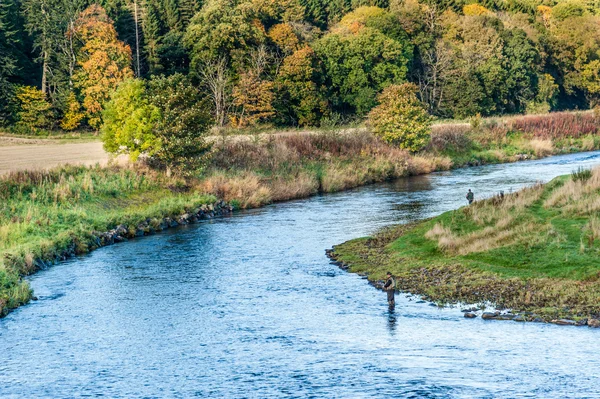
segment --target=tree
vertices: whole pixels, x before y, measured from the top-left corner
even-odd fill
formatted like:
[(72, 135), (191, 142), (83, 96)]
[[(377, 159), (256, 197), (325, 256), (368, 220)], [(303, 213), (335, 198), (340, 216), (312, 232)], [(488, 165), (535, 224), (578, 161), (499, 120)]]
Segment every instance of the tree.
[(132, 161), (136, 161), (142, 154), (153, 156), (158, 150), (161, 143), (154, 133), (154, 129), (160, 118), (160, 113), (157, 107), (151, 104), (147, 96), (144, 80), (138, 79), (130, 79), (123, 82), (112, 95), (103, 112), (102, 138), (105, 150), (110, 153), (117, 154), (128, 154)]
[(154, 78), (146, 82), (140, 79), (130, 79), (121, 84), (111, 98), (105, 109), (102, 136), (107, 152), (128, 154), (132, 160), (137, 160), (141, 155), (150, 160), (152, 165), (166, 168), (168, 176), (172, 171), (185, 175), (196, 171), (203, 166), (209, 153), (211, 146), (205, 139), (209, 127), (212, 122), (203, 98), (184, 75), (176, 74), (169, 77)]
[(251, 48), (256, 47), (264, 42), (266, 36), (264, 27), (257, 17), (257, 13), (250, 1), (244, 0), (208, 0), (204, 6), (192, 19), (185, 35), (184, 40), (190, 50), (191, 66), (196, 72), (208, 62), (212, 62), (223, 58), (233, 69), (237, 69), (243, 65), (247, 51)]
[(16, 30), (11, 20), (11, 4), (3, 2), (0, 5), (0, 125), (4, 124), (9, 120), (10, 114), (8, 107), (12, 100), (14, 93), (14, 89), (13, 78), (17, 70), (17, 59), (12, 49), (18, 39), (15, 35)]
[(224, 127), (226, 122), (231, 102), (231, 80), (227, 68), (227, 60), (223, 57), (213, 61), (204, 62), (202, 66), (198, 67), (198, 73), (207, 89), (211, 98), (213, 103), (214, 118), (218, 127)]
[(286, 23), (284, 23), (275, 25), (269, 30), (268, 35), (272, 41), (284, 54), (288, 55), (292, 53), (298, 49), (300, 45), (300, 40), (298, 36), (295, 32), (292, 26)]
[(112, 22), (101, 7), (93, 4), (80, 14), (74, 26), (74, 31), (80, 39), (82, 44), (78, 51), (78, 63), (80, 67), (74, 78), (75, 86), (81, 90), (83, 103), (90, 126), (98, 129), (102, 123), (102, 111), (104, 103), (109, 99), (110, 93), (125, 79), (133, 77), (133, 72), (130, 65), (132, 60), (130, 47), (118, 40), (116, 31)]
[(584, 94), (589, 105), (598, 102), (600, 93), (598, 89), (600, 82), (599, 62), (600, 58), (600, 17), (594, 16), (571, 17), (555, 23), (550, 31), (550, 37), (551, 61), (559, 72), (558, 83), (562, 85), (567, 95), (576, 96), (579, 92)]
[(401, 85), (392, 85), (386, 88), (378, 97), (379, 105), (370, 112), (368, 122), (374, 133), (385, 141), (415, 153), (421, 149), (429, 142), (431, 129), (431, 118), (423, 105), (416, 96), (417, 88), (414, 84), (406, 83)]
[(47, 101), (44, 93), (40, 90), (34, 87), (28, 86), (22, 86), (17, 89), (16, 96), (19, 103), (19, 110), (17, 114), (17, 125), (29, 133), (34, 133), (40, 128), (45, 128), (49, 126), (51, 122), (51, 104)]
[(311, 47), (305, 46), (285, 58), (275, 81), (275, 85), (277, 96), (276, 106), (279, 120), (284, 124), (290, 124), (304, 126), (314, 126), (318, 124), (322, 116), (327, 112), (328, 104), (318, 83), (321, 77), (319, 61)]
[(211, 145), (206, 139), (210, 127), (213, 123), (206, 100), (184, 75), (177, 74), (167, 77), (154, 77), (147, 83), (149, 102), (159, 110), (160, 117), (154, 129), (154, 134), (160, 142), (159, 148), (154, 152), (154, 156), (167, 170), (168, 175), (172, 170), (181, 175), (188, 175), (201, 169), (205, 165), (211, 150)]
[(330, 96), (333, 106), (343, 112), (354, 112), (360, 115), (366, 114), (375, 104), (375, 98), (378, 91), (391, 84), (401, 83), (405, 81), (408, 70), (408, 65), (412, 56), (412, 47), (408, 40), (402, 40), (388, 36), (381, 31), (373, 27), (368, 27), (371, 23), (369, 17), (353, 21), (345, 20), (314, 44), (315, 51), (324, 64), (328, 80), (327, 85), (330, 89)]
[(69, 95), (67, 102), (66, 111), (62, 119), (60, 124), (61, 128), (68, 131), (76, 129), (80, 125), (81, 121), (86, 117), (81, 110), (81, 106), (79, 102), (76, 97), (75, 93), (71, 92)]
[(503, 66), (506, 78), (503, 83), (506, 85), (506, 95), (496, 107), (503, 112), (514, 113), (519, 113), (524, 111), (527, 104), (535, 99), (538, 89), (538, 76), (541, 71), (541, 57), (538, 50), (533, 42), (528, 38), (526, 33), (521, 29), (516, 28), (504, 30), (502, 34), (503, 46)]
[(257, 71), (253, 70), (249, 70), (241, 73), (239, 81), (233, 90), (233, 104), (240, 108), (240, 112), (234, 120), (234, 125), (239, 127), (254, 126), (272, 117), (275, 112), (273, 105), (274, 96), (273, 91), (273, 82), (261, 78)]

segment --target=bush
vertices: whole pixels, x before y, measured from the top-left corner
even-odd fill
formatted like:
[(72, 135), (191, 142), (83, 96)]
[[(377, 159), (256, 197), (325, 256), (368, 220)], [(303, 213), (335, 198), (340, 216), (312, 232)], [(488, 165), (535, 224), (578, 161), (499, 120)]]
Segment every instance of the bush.
[(579, 167), (575, 172), (574, 170), (571, 174), (573, 182), (574, 181), (585, 181), (589, 180), (592, 176), (593, 174), (592, 170), (583, 168), (584, 167)]
[(51, 104), (47, 101), (44, 93), (36, 88), (31, 86), (22, 86), (17, 89), (16, 97), (19, 103), (19, 110), (17, 114), (18, 121), (16, 125), (30, 133), (35, 133), (38, 129), (48, 127), (51, 122)]
[(413, 84), (406, 83), (401, 85), (392, 85), (386, 88), (378, 97), (379, 105), (373, 109), (369, 115), (369, 123), (374, 133), (385, 141), (412, 152), (417, 152), (427, 145), (430, 139), (432, 120), (425, 107), (418, 99), (416, 95), (417, 87)]

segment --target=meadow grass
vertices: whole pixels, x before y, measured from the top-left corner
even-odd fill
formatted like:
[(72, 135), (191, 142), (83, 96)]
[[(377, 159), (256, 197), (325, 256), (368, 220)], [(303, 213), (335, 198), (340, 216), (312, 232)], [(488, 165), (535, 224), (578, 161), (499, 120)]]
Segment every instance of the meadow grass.
[(575, 171), (572, 176), (562, 176), (545, 185), (536, 185), (506, 196), (490, 198), (422, 222), (387, 229), (374, 237), (354, 240), (335, 247), (336, 259), (350, 264), (352, 272), (368, 272), (371, 279), (382, 279), (386, 270), (390, 270), (398, 276), (403, 289), (426, 296), (434, 301), (444, 303), (454, 302), (491, 303), (497, 306), (536, 313), (548, 319), (567, 317), (600, 317), (600, 221), (597, 214), (600, 209), (600, 168), (596, 168), (586, 179), (578, 178), (582, 171)]

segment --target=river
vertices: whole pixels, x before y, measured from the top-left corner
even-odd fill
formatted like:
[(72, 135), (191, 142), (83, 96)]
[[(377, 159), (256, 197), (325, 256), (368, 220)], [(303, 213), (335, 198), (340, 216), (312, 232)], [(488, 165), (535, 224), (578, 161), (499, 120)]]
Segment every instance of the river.
[(362, 277), (342, 271), (327, 260), (325, 250), (345, 240), (369, 234), (386, 225), (421, 219), (464, 205), (467, 188), (472, 188), (477, 198), (518, 188), (600, 163), (600, 151), (518, 163), (464, 169), (404, 179), (340, 193), (281, 203), (196, 225), (186, 226), (96, 251), (92, 254), (61, 263), (30, 277), (39, 300), (17, 310), (0, 321), (0, 398), (65, 398), (102, 396), (112, 398), (269, 398), (273, 397), (356, 398), (387, 397), (420, 398), (595, 398), (600, 397), (599, 330), (542, 324), (473, 320), (464, 319), (458, 308), (439, 309), (400, 293), (395, 312), (389, 313), (384, 293), (369, 286)]

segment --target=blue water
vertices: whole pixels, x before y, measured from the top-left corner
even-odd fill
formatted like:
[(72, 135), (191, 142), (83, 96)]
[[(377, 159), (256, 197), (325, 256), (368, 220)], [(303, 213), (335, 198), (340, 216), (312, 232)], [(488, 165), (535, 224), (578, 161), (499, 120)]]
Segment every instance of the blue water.
[(459, 309), (440, 309), (399, 294), (395, 313), (388, 312), (385, 294), (372, 288), (359, 276), (341, 271), (327, 260), (323, 251), (338, 243), (373, 232), (386, 225), (421, 219), (464, 205), (466, 189), (473, 188), (477, 198), (511, 190), (600, 163), (600, 151), (512, 164), (471, 168), (400, 180), (341, 193), (282, 203), (193, 226), (187, 226), (99, 250), (87, 256), (61, 263), (30, 278), (39, 300), (0, 319), (0, 398), (65, 398), (99, 396), (114, 398), (273, 398), (278, 397), (351, 398), (392, 397), (415, 398), (600, 398), (599, 330), (539, 324), (464, 319)]

